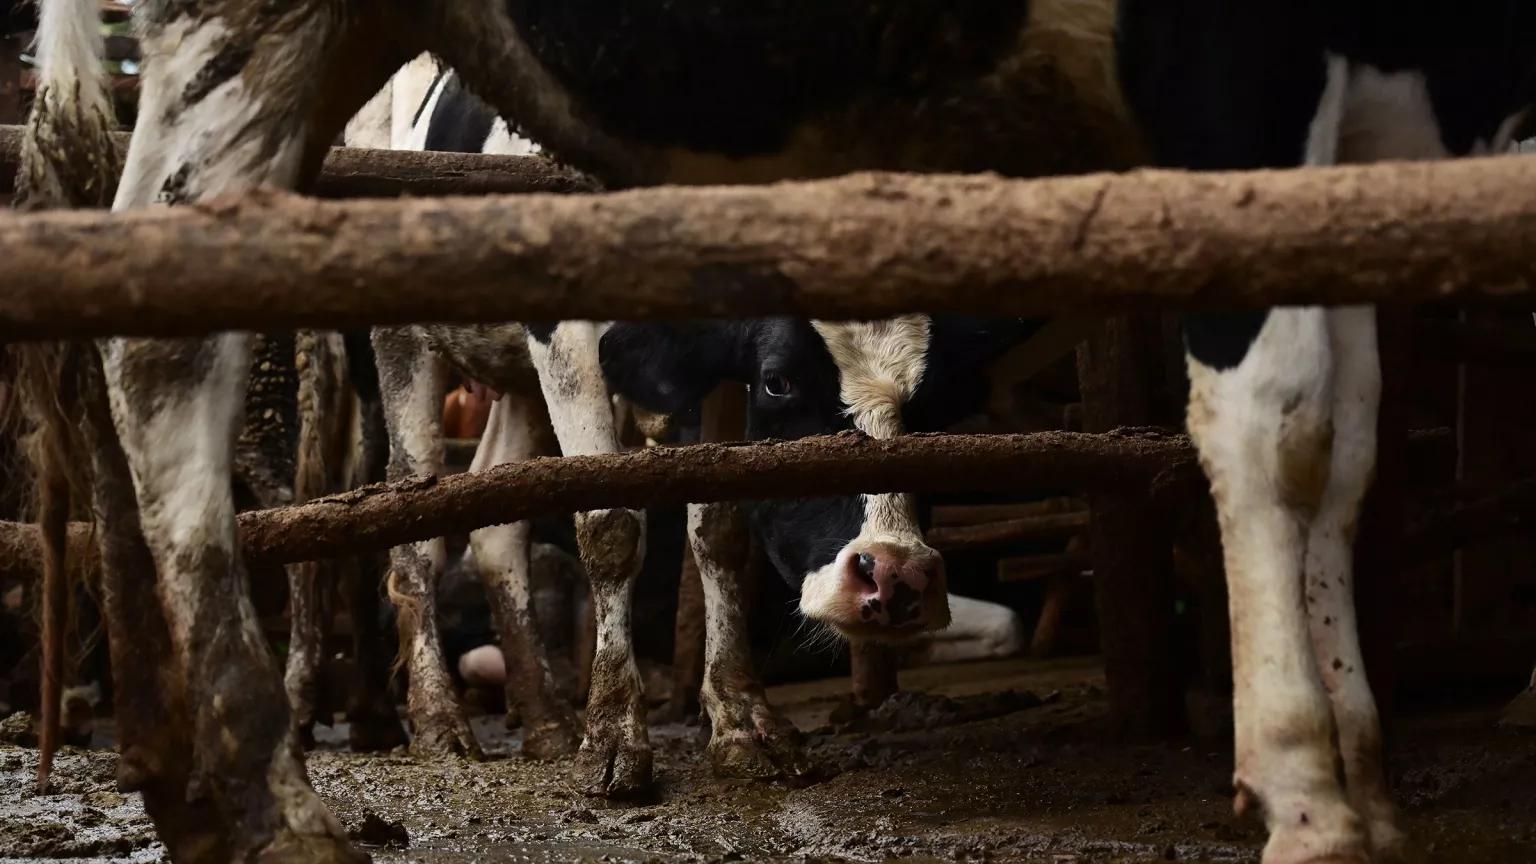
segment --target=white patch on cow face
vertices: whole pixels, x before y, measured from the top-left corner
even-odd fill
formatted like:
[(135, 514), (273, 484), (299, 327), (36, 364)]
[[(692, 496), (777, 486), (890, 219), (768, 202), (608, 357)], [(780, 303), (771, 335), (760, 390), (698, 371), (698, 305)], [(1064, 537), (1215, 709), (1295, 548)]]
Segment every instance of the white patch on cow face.
[[(889, 439), (903, 434), (902, 408), (917, 390), (925, 371), (930, 335), (929, 317), (916, 315), (872, 322), (812, 322), (815, 329), (824, 340), (839, 372), (841, 398), (856, 428), (876, 439)], [(936, 629), (948, 625), (949, 613), (939, 554), (924, 543), (918, 524), (914, 496), (904, 493), (863, 495), (864, 520), (858, 535), (828, 564), (808, 574), (802, 585), (800, 607), (806, 617), (826, 622), (852, 637), (861, 636), (856, 598), (848, 591), (846, 575), (855, 557), (875, 547), (898, 550), (898, 554), (915, 561), (933, 562), (938, 577), (924, 595), (925, 629)]]

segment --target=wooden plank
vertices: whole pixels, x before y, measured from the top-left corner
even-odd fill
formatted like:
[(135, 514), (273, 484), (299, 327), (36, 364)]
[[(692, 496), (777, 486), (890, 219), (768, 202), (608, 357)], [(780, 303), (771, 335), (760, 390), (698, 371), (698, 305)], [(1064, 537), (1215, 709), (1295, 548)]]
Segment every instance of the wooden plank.
[[(1111, 728), (1118, 738), (1133, 740), (1161, 739), (1183, 728), (1182, 688), (1174, 649), (1175, 603), (1171, 542), (1166, 525), (1145, 491), (1092, 493), (1088, 496), (1092, 517), (1089, 540), (1092, 553), (1101, 644), (1109, 693)], [(1085, 431), (1144, 426), (1157, 422), (1155, 399), (1161, 388), (1163, 331), (1160, 318), (1121, 316), (1106, 321), (1102, 329), (1079, 348), (1078, 359)]]
[(1001, 504), (971, 505), (949, 505), (934, 507), (931, 512), (931, 525), (936, 527), (966, 526), (1074, 512), (1086, 510), (1087, 504), (1085, 499), (1074, 497), (1060, 497), (1036, 501)]
[(997, 565), (997, 579), (1002, 582), (1012, 582), (1031, 581), (1063, 575), (1076, 577), (1092, 570), (1094, 563), (1092, 555), (1085, 552), (1067, 552), (1061, 553), (1012, 557), (1000, 559)]
[(965, 551), (990, 549), (1030, 541), (1064, 539), (1089, 528), (1089, 513), (1085, 508), (1077, 511), (961, 526), (936, 527), (929, 530), (925, 539), (929, 545), (942, 552)]

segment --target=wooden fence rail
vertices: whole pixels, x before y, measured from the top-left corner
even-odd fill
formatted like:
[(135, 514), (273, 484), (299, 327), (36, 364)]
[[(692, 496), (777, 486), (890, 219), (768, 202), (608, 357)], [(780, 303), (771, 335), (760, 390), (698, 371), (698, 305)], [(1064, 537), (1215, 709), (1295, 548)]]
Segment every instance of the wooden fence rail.
[(274, 192), (196, 206), (124, 213), (46, 213), (0, 219), (0, 339), (191, 335), (229, 329), (279, 329), (419, 322), (796, 315), (830, 318), (879, 317), (914, 311), (1026, 316), (1148, 308), (1231, 308), (1281, 304), (1476, 301), (1530, 302), (1536, 263), (1527, 239), (1536, 235), (1536, 159), (1500, 158), (1225, 174), (1155, 171), (1022, 181), (986, 177), (859, 175), (835, 180), (753, 187), (647, 189), (607, 194), (324, 202)]

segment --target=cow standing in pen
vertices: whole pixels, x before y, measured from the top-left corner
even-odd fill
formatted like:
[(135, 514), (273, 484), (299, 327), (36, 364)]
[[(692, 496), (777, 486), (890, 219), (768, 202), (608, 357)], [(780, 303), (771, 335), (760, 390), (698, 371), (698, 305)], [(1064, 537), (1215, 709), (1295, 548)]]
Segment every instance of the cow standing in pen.
[[(1516, 0), (1478, 5), (1378, 2), (1227, 3), (1220, 0), (819, 0), (815, 3), (624, 0), (296, 0), (150, 1), (140, 11), (145, 59), (140, 118), (114, 207), (186, 203), (263, 184), (303, 185), (345, 121), (404, 60), (429, 49), (550, 153), (615, 185), (745, 182), (828, 176), (854, 170), (995, 171), (1020, 177), (1154, 164), (1207, 170), (1449, 156), (1502, 148), (1531, 98), (1536, 9)], [(1373, 465), (1379, 374), (1371, 310), (1296, 308), (1189, 318), (1190, 427), (1216, 496), (1229, 583), (1235, 671), (1237, 803), (1267, 821), (1266, 864), (1383, 861), (1402, 851), (1382, 771), (1378, 723), (1354, 631), (1350, 543)], [(175, 857), (349, 861), (356, 856), (308, 785), (284, 713), (281, 683), (245, 593), (227, 471), (249, 349), (242, 334), (181, 341), (109, 340), (100, 346), (113, 424), (117, 485), (100, 499), (108, 517), (142, 526), (142, 543), (124, 557), (152, 558), (166, 637), (152, 658), (179, 686), (143, 696), (168, 717), (189, 719), (190, 761), (158, 737), (124, 735), (124, 758)], [(901, 323), (824, 325), (820, 332), (841, 373), (840, 392), (856, 426), (881, 437), (902, 432), (902, 406), (920, 385), (930, 331), (910, 318)], [(945, 621), (943, 570), (910, 553), (894, 567), (902, 612), (867, 615), (866, 546), (838, 552), (834, 566), (806, 580), (801, 607), (856, 639), (891, 638)], [(626, 646), (599, 643), (584, 763), (620, 785), (648, 766), (633, 659)], [(94, 2), (45, 0), (43, 104), (66, 114), (91, 54)], [(617, 624), (626, 617), (639, 517), (613, 509), (582, 516), (579, 532), (612, 559), (591, 571), (599, 619)], [(528, 341), (548, 396), (596, 369), (596, 330), (565, 323)], [(48, 26), (47, 7), (74, 7), (76, 26)], [(697, 273), (699, 291), (753, 274)], [(882, 524), (902, 525), (911, 515), (876, 501)], [(109, 606), (110, 628), (143, 626)], [(147, 585), (132, 583), (141, 609)]]

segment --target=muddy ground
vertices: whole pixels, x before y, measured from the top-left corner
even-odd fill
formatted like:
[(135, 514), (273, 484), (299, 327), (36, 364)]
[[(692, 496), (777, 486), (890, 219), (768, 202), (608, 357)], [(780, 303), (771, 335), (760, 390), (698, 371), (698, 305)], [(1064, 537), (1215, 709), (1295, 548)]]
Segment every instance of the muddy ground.
[[(940, 698), (912, 698), (862, 732), (837, 731), (828, 723), (847, 686), (843, 680), (776, 688), (770, 694), (805, 731), (826, 778), (803, 788), (710, 778), (697, 726), (652, 726), (659, 791), (651, 801), (620, 805), (585, 798), (574, 789), (563, 765), (522, 761), (497, 718), (478, 718), (477, 729), (493, 755), (487, 763), (419, 762), (402, 754), (370, 757), (324, 748), (310, 757), (312, 779), (345, 825), (361, 834), (377, 861), (648, 862), (962, 860), (1003, 862), (1254, 861), (1263, 838), (1259, 827), (1230, 813), (1230, 747), (1225, 739), (1189, 739), (1156, 746), (1111, 746), (1100, 732), (1106, 707), (1101, 676), (1092, 661), (1036, 663), (1011, 661), (905, 672), (903, 686)], [(1400, 719), (1391, 764), (1407, 827), (1434, 861), (1499, 864), (1536, 863), (1536, 738), (1495, 732), (1491, 708), (1423, 713)], [(135, 797), (116, 794), (110, 751), (69, 751), (57, 766), (60, 794), (38, 797), (28, 791), (35, 751), (0, 747), (0, 860), (76, 859), (155, 861), (162, 852)]]

